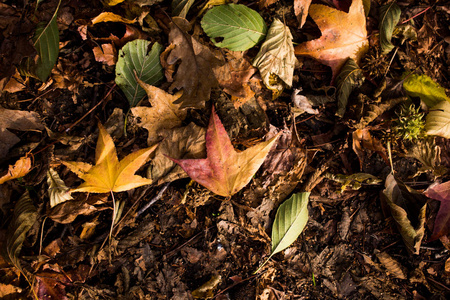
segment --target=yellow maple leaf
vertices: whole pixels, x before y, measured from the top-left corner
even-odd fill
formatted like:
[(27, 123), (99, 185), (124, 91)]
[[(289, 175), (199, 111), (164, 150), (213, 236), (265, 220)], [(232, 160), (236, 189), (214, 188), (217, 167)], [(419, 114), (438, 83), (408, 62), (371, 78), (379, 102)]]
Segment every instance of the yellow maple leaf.
[(72, 192), (82, 192), (101, 193), (120, 192), (125, 191), (145, 185), (151, 184), (152, 180), (134, 174), (146, 161), (148, 157), (155, 149), (157, 145), (152, 147), (139, 150), (132, 153), (127, 156), (119, 162), (114, 142), (103, 126), (99, 122), (99, 136), (96, 148), (96, 153), (95, 166), (82, 162), (63, 162), (63, 164), (85, 181), (77, 188), (72, 190)]

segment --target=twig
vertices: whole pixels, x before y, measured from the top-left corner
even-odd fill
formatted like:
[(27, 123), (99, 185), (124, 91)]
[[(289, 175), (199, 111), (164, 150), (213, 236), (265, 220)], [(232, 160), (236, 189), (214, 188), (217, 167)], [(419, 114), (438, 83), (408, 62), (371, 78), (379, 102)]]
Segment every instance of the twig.
[(161, 198), (163, 194), (170, 184), (170, 182), (168, 183), (166, 183), (155, 197), (149, 201), (146, 205), (137, 212), (137, 216), (135, 217), (139, 217), (142, 214), (149, 208), (157, 201)]

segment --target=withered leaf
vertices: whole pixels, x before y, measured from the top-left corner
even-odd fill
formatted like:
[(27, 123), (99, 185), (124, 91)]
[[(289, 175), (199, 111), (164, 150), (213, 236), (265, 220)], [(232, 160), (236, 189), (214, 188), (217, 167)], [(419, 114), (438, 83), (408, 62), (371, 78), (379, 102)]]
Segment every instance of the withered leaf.
[(449, 233), (450, 233), (450, 181), (439, 184), (433, 184), (425, 191), (425, 195), (430, 198), (440, 201), (440, 206), (434, 224), (433, 233), (430, 240), (434, 240)]
[(181, 60), (174, 78), (169, 90), (171, 92), (175, 89), (183, 89), (183, 94), (179, 100), (182, 108), (189, 107), (202, 108), (209, 99), (212, 88), (217, 86), (218, 84), (213, 72), (213, 68), (219, 65), (220, 61), (215, 57), (207, 47), (201, 44), (187, 33), (190, 29), (190, 25), (187, 20), (179, 17), (173, 17), (170, 26), (169, 41), (173, 47), (167, 57), (167, 65), (173, 65), (177, 63)]
[(379, 140), (372, 136), (368, 128), (358, 129), (353, 132), (352, 137), (353, 145), (352, 143), (352, 148), (359, 158), (361, 171), (362, 170), (364, 159), (365, 158), (364, 149), (375, 151), (380, 155), (387, 164), (389, 164), (389, 162), (386, 154), (386, 150), (383, 146)]
[(26, 157), (21, 157), (14, 165), (10, 165), (6, 174), (1, 177), (0, 178), (0, 184), (2, 184), (7, 181), (21, 177), (25, 176), (30, 170), (31, 168), (31, 161), (30, 157), (24, 156)]
[(307, 17), (310, 5), (311, 5), (312, 0), (294, 0), (294, 13), (300, 25), (300, 29), (305, 24)]
[(227, 133), (219, 118), (213, 108), (206, 136), (206, 143), (207, 159), (171, 159), (175, 162), (180, 165), (183, 169), (191, 178), (218, 195), (226, 197), (231, 196), (241, 190), (244, 186), (248, 184), (253, 176), (262, 164), (273, 145), (278, 138), (279, 134), (267, 141), (258, 144), (241, 152), (235, 150)]
[(153, 152), (157, 145), (152, 147), (139, 150), (132, 153), (127, 156), (119, 162), (114, 142), (103, 126), (99, 122), (99, 136), (96, 148), (95, 166), (82, 162), (62, 162), (72, 171), (82, 179), (86, 181), (77, 188), (72, 190), (72, 192), (84, 192), (99, 193), (120, 192), (129, 190), (141, 186), (151, 184), (153, 181), (134, 174), (146, 161), (149, 155)]

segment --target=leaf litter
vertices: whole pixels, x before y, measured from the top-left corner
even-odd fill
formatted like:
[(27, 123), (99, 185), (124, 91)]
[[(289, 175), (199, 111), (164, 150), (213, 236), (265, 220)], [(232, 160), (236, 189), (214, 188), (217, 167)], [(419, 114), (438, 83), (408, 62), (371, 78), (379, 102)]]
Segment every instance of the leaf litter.
[[(0, 232), (0, 296), (45, 299), (47, 294), (60, 299), (124, 298), (205, 299), (298, 299), (405, 298), (406, 294), (418, 299), (449, 296), (448, 257), (448, 211), (446, 193), (450, 167), (448, 135), (448, 11), (440, 1), (432, 6), (422, 1), (293, 1), (240, 1), (237, 5), (220, 0), (197, 6), (191, 1), (152, 1), (62, 2), (51, 0), (18, 5), (1, 4), (0, 60), (5, 67), (0, 75), (0, 177)], [(279, 211), (295, 223), (295, 215), (303, 215), (301, 226), (283, 234)], [(310, 195), (299, 211), (285, 205), (300, 195)], [(271, 253), (272, 242), (284, 241), (282, 250)], [(217, 21), (218, 13), (231, 19)], [(270, 257), (258, 274), (252, 274)], [(32, 36), (42, 37), (34, 46)]]

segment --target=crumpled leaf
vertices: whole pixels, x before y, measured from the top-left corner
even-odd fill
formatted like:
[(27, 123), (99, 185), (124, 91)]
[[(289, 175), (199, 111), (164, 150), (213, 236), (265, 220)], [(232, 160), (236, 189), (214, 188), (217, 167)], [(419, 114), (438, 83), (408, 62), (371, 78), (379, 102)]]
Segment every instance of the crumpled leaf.
[(350, 175), (338, 174), (325, 173), (325, 177), (329, 179), (337, 182), (343, 185), (341, 187), (341, 192), (345, 191), (348, 186), (353, 190), (357, 190), (361, 188), (362, 184), (373, 185), (380, 184), (382, 180), (370, 174), (366, 173), (355, 173)]
[(52, 208), (57, 205), (66, 201), (73, 199), (69, 191), (69, 189), (59, 175), (53, 168), (49, 168), (47, 172), (47, 183), (49, 186), (48, 192), (50, 200), (50, 207)]
[(389, 164), (388, 158), (386, 154), (386, 150), (383, 146), (379, 140), (372, 136), (368, 128), (360, 129), (355, 130), (352, 134), (352, 140), (353, 142), (352, 147), (354, 151), (357, 155), (359, 159), (360, 163), (360, 168), (362, 171), (364, 159), (365, 158), (364, 149), (375, 151), (380, 155), (387, 164)]
[(294, 49), (292, 41), (293, 38), (289, 28), (283, 24), (280, 20), (275, 19), (270, 27), (266, 38), (253, 62), (253, 66), (257, 67), (261, 74), (264, 83), (269, 89), (281, 91), (284, 89), (284, 85), (290, 87), (292, 86), (293, 76), (295, 64), (297, 60), (294, 54)]
[(125, 191), (145, 185), (151, 184), (153, 181), (134, 174), (146, 161), (148, 157), (155, 149), (157, 145), (149, 148), (141, 149), (130, 154), (119, 162), (115, 146), (111, 137), (106, 131), (104, 127), (99, 123), (99, 136), (96, 148), (95, 162), (95, 166), (82, 162), (61, 162), (79, 177), (85, 181), (77, 188), (70, 191), (73, 192), (84, 192), (99, 193), (120, 192)]
[(446, 138), (450, 138), (450, 102), (446, 101), (442, 101), (430, 109), (430, 111), (426, 118), (425, 130), (428, 135), (433, 135), (440, 136)]
[(164, 138), (159, 144), (155, 151), (155, 155), (149, 165), (147, 173), (147, 177), (151, 179), (158, 184), (169, 182), (182, 178), (187, 177), (187, 175), (182, 168), (170, 159), (167, 157), (177, 157), (186, 159), (200, 158), (206, 156), (205, 145), (205, 136), (206, 130), (192, 123), (184, 127), (169, 130), (165, 130), (161, 134)]
[(26, 175), (30, 171), (31, 167), (31, 158), (27, 156), (23, 157), (22, 157), (16, 161), (14, 165), (10, 165), (6, 174), (1, 177), (0, 178), (0, 184), (2, 184), (10, 180), (22, 177)]
[(115, 14), (111, 12), (102, 12), (91, 20), (92, 24), (95, 24), (103, 22), (119, 22), (127, 24), (132, 24), (136, 22), (136, 19), (130, 20), (123, 17), (119, 15)]
[(267, 141), (258, 144), (241, 152), (236, 152), (225, 129), (213, 108), (206, 136), (206, 143), (207, 159), (171, 159), (182, 167), (183, 169), (190, 177), (216, 194), (226, 197), (232, 196), (249, 183), (253, 176), (262, 164), (273, 145), (278, 138), (279, 134)]
[(8, 130), (8, 129), (24, 131), (39, 131), (44, 129), (44, 126), (40, 123), (39, 115), (35, 112), (5, 109), (0, 107), (0, 160), (6, 156), (10, 148), (20, 141), (20, 140), (15, 134)]
[(425, 75), (413, 74), (409, 74), (405, 79), (403, 83), (403, 87), (407, 94), (412, 97), (418, 97), (430, 108), (436, 105), (442, 101), (450, 102), (450, 97), (447, 96), (444, 88), (429, 77)]
[(266, 34), (267, 28), (263, 18), (255, 11), (241, 4), (228, 4), (226, 5), (216, 6), (207, 12), (202, 19), (201, 25), (206, 34), (210, 37), (215, 46), (222, 48), (226, 48), (233, 51), (244, 51), (253, 47), (263, 40)]
[(300, 25), (300, 28), (302, 28), (306, 21), (308, 14), (309, 8), (311, 4), (312, 0), (294, 0), (294, 13)]
[(82, 215), (90, 215), (109, 208), (105, 206), (94, 206), (99, 205), (106, 204), (108, 197), (102, 194), (96, 194), (94, 195), (90, 195), (87, 199), (84, 196), (80, 199), (75, 199), (58, 204), (52, 208), (47, 212), (47, 216), (56, 222), (63, 224), (67, 224), (71, 223), (75, 220), (77, 216)]
[(392, 174), (389, 174), (385, 181), (386, 188), (383, 192), (384, 198), (390, 209), (390, 211), (406, 246), (409, 253), (414, 254), (419, 254), (420, 247), (424, 234), (425, 228), (426, 198), (421, 194), (407, 186), (403, 183), (395, 178)]
[(138, 39), (127, 43), (119, 52), (119, 56), (116, 67), (116, 76), (115, 81), (125, 94), (131, 107), (135, 106), (146, 96), (146, 92), (138, 83), (136, 77), (148, 84), (155, 85), (163, 79), (162, 67), (159, 60), (159, 57), (162, 47), (159, 43), (154, 43), (150, 51), (149, 47), (152, 42), (140, 39)]
[(306, 96), (298, 94), (303, 90), (299, 89), (294, 89), (294, 91), (291, 96), (291, 99), (294, 105), (294, 107), (292, 107), (292, 112), (294, 113), (294, 117), (295, 117), (305, 112), (309, 114), (319, 114), (319, 110), (313, 108), (310, 102)]
[(180, 126), (185, 118), (187, 113), (184, 109), (180, 109), (181, 104), (174, 104), (175, 101), (180, 98), (181, 94), (180, 92), (175, 95), (172, 95), (158, 88), (138, 80), (139, 84), (144, 88), (148, 96), (151, 107), (140, 106), (131, 108), (131, 110), (134, 116), (140, 118), (137, 125), (142, 127), (148, 130), (148, 138), (147, 142), (149, 146), (155, 143), (159, 138), (162, 129), (168, 129)]
[(214, 297), (214, 290), (218, 287), (222, 280), (222, 279), (221, 275), (213, 275), (210, 280), (209, 280), (198, 288), (191, 292), (192, 297), (196, 299), (209, 299)]
[(28, 191), (26, 191), (17, 202), (14, 208), (13, 218), (10, 223), (9, 226), (7, 238), (2, 252), (4, 251), (4, 258), (21, 271), (22, 271), (20, 263), (19, 256), (22, 246), (26, 238), (27, 233), (36, 221), (38, 214), (36, 209), (29, 195)]
[(349, 97), (351, 93), (355, 88), (360, 86), (363, 82), (364, 78), (362, 70), (358, 66), (355, 61), (351, 58), (349, 58), (344, 65), (341, 70), (339, 74), (336, 78), (337, 90), (338, 109), (336, 115), (343, 118), (345, 112)]
[(441, 152), (441, 148), (435, 144), (434, 139), (424, 139), (416, 142), (408, 151), (406, 155), (408, 157), (412, 157), (420, 161), (424, 165), (419, 169), (418, 174), (425, 171), (432, 170), (435, 176), (442, 176), (447, 172), (447, 168), (441, 165), (441, 158), (440, 160)]
[(188, 12), (190, 8), (193, 4), (195, 0), (172, 0), (171, 6), (172, 8), (172, 15), (174, 16), (178, 16), (182, 18), (186, 18)]
[(183, 89), (183, 94), (178, 101), (182, 103), (181, 108), (191, 107), (200, 108), (204, 107), (205, 103), (210, 97), (211, 88), (216, 87), (218, 84), (213, 72), (213, 68), (219, 65), (220, 61), (214, 56), (208, 48), (198, 42), (187, 33), (191, 27), (188, 21), (182, 18), (174, 17), (170, 26), (169, 41), (173, 47), (167, 57), (166, 61), (169, 66), (174, 65), (181, 60), (174, 78), (169, 90), (171, 92), (175, 89)]
[(432, 235), (429, 240), (431, 241), (450, 233), (450, 181), (439, 184), (434, 184), (429, 187), (424, 193), (427, 197), (440, 201), (440, 207), (435, 219), (433, 231)]
[(333, 76), (331, 77), (334, 79), (343, 65), (344, 65), (348, 58), (353, 58), (357, 63), (367, 50), (368, 46), (365, 15), (362, 0), (353, 0), (348, 13), (334, 9), (334, 8), (318, 4), (313, 4), (310, 6), (309, 13), (318, 26), (323, 35), (318, 39), (306, 42), (295, 47), (295, 54), (310, 56), (331, 67)]
[(401, 10), (394, 0), (393, 1), (380, 7), (380, 20), (379, 24), (380, 38), (380, 42), (382, 54), (386, 54), (390, 52), (394, 47), (391, 41), (393, 32), (396, 26), (400, 19)]
[(105, 44), (101, 44), (101, 46), (96, 46), (92, 48), (95, 58), (96, 61), (105, 63), (106, 65), (111, 66), (115, 65), (117, 60), (117, 53), (116, 49), (113, 44), (109, 43)]

